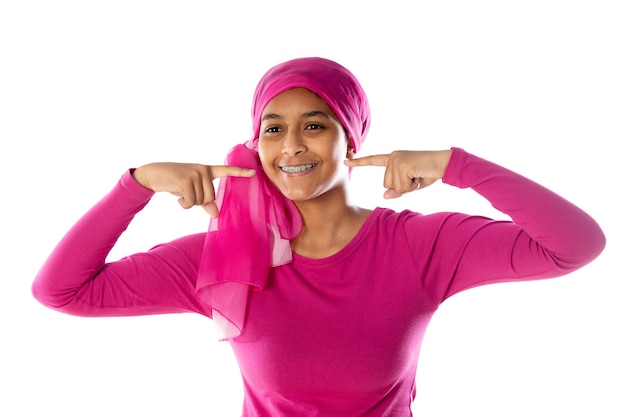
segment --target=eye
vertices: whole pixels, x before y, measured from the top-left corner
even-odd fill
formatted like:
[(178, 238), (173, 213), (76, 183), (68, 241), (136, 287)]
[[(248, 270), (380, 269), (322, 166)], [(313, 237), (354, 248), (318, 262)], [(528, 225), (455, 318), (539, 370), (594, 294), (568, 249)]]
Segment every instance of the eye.
[(308, 130), (316, 130), (323, 129), (324, 127), (323, 125), (316, 123), (311, 123), (306, 126), (307, 131)]
[(266, 127), (263, 132), (266, 134), (278, 133), (282, 130), (277, 126), (268, 126), (270, 127)]

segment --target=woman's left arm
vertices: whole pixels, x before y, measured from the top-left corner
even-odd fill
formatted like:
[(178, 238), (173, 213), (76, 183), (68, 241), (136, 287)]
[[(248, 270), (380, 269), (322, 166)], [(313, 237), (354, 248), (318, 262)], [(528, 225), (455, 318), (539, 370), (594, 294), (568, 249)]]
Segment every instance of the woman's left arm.
[[(397, 151), (387, 155), (375, 155), (346, 161), (347, 166), (361, 166), (372, 165), (385, 167), (384, 184), (386, 198), (396, 198), (406, 193), (424, 188), (441, 179), (444, 183), (460, 188), (470, 188), (486, 198), (496, 209), (510, 217), (512, 221), (498, 221), (483, 217), (452, 213), (440, 213), (436, 216), (428, 216), (432, 227), (436, 227), (436, 247), (421, 249), (432, 252), (433, 259), (437, 259), (437, 285), (443, 298), (467, 288), (488, 283), (562, 276), (587, 264), (602, 252), (605, 246), (605, 236), (596, 221), (583, 210), (550, 190), (510, 170), (469, 153), (460, 148), (444, 151)], [(422, 246), (426, 244), (421, 236), (415, 245)]]
[(567, 272), (577, 269), (595, 259), (603, 250), (606, 243), (604, 234), (596, 221), (583, 210), (552, 191), (533, 181), (508, 169), (473, 155), (459, 148), (454, 148), (442, 182), (461, 188), (471, 188), (489, 201), (494, 208), (507, 215), (542, 248), (548, 251), (556, 263)]

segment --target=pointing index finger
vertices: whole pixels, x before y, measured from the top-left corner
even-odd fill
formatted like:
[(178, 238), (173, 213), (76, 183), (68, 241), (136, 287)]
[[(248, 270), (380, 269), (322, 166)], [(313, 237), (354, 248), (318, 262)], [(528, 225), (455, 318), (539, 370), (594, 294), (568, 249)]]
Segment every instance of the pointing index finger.
[(227, 165), (219, 165), (217, 166), (211, 166), (210, 168), (211, 176), (214, 178), (218, 178), (230, 176), (239, 177), (251, 177), (257, 174), (255, 170), (235, 166)]
[(349, 159), (345, 161), (346, 165), (353, 167), (360, 166), (376, 166), (385, 167), (387, 164), (389, 158), (389, 154), (375, 154), (377, 155), (364, 156), (364, 157)]

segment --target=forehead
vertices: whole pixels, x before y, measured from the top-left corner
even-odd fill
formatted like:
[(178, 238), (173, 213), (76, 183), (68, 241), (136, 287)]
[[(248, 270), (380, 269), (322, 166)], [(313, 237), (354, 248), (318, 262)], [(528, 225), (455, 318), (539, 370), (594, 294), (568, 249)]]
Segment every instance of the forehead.
[(280, 93), (271, 99), (265, 107), (262, 113), (265, 115), (269, 113), (282, 114), (314, 110), (323, 111), (336, 117), (328, 104), (317, 94), (309, 89), (299, 87), (286, 90)]

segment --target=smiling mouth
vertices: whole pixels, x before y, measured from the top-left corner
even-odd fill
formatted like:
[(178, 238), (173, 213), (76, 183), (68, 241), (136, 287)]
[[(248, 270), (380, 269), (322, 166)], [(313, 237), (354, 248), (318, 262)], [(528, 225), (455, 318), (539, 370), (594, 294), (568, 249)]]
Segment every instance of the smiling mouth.
[(310, 164), (306, 164), (295, 166), (281, 166), (280, 168), (283, 172), (290, 173), (298, 173), (306, 171), (318, 165), (317, 163), (312, 163)]

